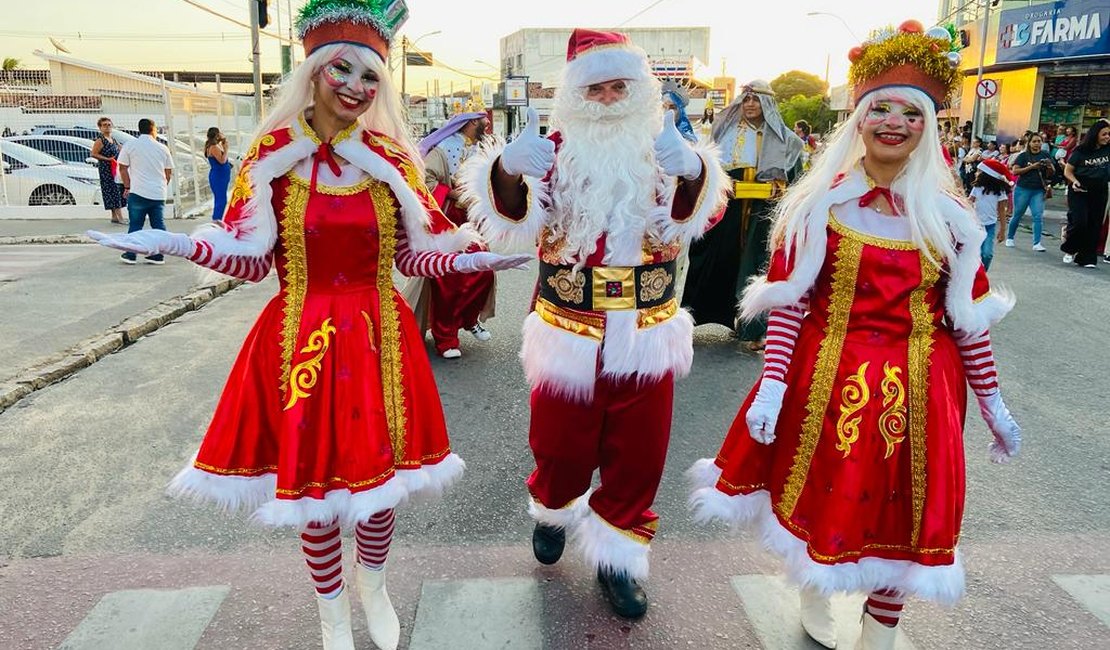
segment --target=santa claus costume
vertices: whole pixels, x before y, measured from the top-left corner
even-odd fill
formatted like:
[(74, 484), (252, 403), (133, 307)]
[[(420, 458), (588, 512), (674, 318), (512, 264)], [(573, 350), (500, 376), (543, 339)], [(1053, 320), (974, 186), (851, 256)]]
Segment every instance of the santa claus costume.
[(1012, 308), (1013, 297), (990, 286), (978, 255), (984, 231), (957, 189), (938, 149), (935, 111), (961, 77), (949, 61), (950, 37), (943, 29), (926, 32), (912, 21), (851, 53), (856, 109), (806, 177), (783, 198), (772, 232), (770, 270), (746, 289), (741, 306), (744, 319), (770, 311), (766, 361), (760, 378), (744, 402), (716, 457), (699, 461), (690, 472), (696, 487), (690, 500), (697, 520), (718, 520), (755, 527), (766, 547), (783, 558), (788, 577), (801, 586), (801, 623), (810, 636), (827, 647), (835, 647), (836, 637), (828, 597), (835, 591), (868, 592), (860, 648), (892, 648), (903, 600), (909, 596), (950, 604), (964, 593), (964, 574), (957, 548), (964, 505), (963, 429), (968, 381), (994, 437), (991, 459), (1002, 463), (1019, 452), (1020, 431), (1000, 397), (988, 329)]
[[(722, 205), (726, 183), (711, 145), (690, 146), (676, 128), (673, 113), (662, 115), (659, 82), (652, 76), (645, 53), (623, 35), (576, 29), (570, 39), (566, 66), (551, 119), (558, 130), (543, 139), (535, 112), (529, 111), (527, 127), (509, 146), (486, 148), (463, 170), (464, 199), (470, 202), (470, 216), (492, 245), (539, 246), (540, 270), (533, 306), (524, 323), (521, 357), (532, 390), (529, 438), (537, 466), (527, 482), (532, 498), (529, 510), (537, 522), (532, 546), (538, 560), (549, 564), (559, 560), (568, 531), (589, 564), (597, 569), (604, 593), (618, 615), (642, 617), (648, 602), (638, 582), (647, 576), (649, 547), (659, 521), (651, 508), (663, 469), (670, 428), (674, 380), (688, 373), (692, 359), (692, 322), (674, 299), (675, 258), (684, 243), (703, 234)], [(600, 470), (600, 487), (589, 493), (593, 471)]]
[(392, 286), (394, 265), (404, 274), (430, 276), (517, 266), (527, 257), (505, 258), (489, 253), (455, 254), (478, 239), (471, 229), (451, 226), (424, 185), (420, 160), (406, 134), (399, 99), (387, 72), (389, 42), (408, 14), (403, 1), (315, 0), (305, 5), (297, 25), (308, 57), (281, 89), (280, 97), (243, 160), (225, 219), (190, 236), (153, 230), (115, 236), (90, 233), (107, 246), (138, 252), (171, 254), (243, 280), (260, 281), (275, 268), (280, 290), (259, 316), (234, 364), (210, 426), (193, 461), (171, 481), (169, 493), (213, 502), (226, 509), (246, 508), (262, 524), (300, 528), (303, 552), (315, 585), (325, 648), (353, 649), (348, 592), (343, 575), (340, 527), (354, 528), (358, 550), (355, 576), (372, 639), (382, 649), (397, 647), (400, 626), (386, 591), (384, 565), (392, 537), (395, 506), (418, 494), (437, 494), (460, 476), (465, 464), (451, 449), (435, 382), (413, 313)]

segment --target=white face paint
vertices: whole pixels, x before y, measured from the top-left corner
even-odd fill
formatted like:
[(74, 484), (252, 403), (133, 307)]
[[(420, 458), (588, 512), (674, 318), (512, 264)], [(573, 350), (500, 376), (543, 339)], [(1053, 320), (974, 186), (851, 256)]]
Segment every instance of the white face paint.
[(376, 96), (379, 85), (379, 79), (377, 73), (353, 57), (338, 56), (326, 63), (318, 73), (322, 84), (317, 84), (317, 104), (323, 104), (334, 111), (341, 118), (352, 119), (356, 118), (368, 109)]

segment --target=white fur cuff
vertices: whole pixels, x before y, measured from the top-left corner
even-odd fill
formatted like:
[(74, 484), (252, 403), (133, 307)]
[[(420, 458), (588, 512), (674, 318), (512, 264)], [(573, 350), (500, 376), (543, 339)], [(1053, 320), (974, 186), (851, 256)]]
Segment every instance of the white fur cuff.
[(496, 142), (484, 146), (464, 163), (459, 173), (462, 203), (468, 206), (468, 217), (493, 250), (500, 252), (531, 252), (536, 249), (540, 233), (546, 221), (546, 187), (541, 179), (524, 176), (523, 180), (527, 188), (527, 209), (522, 219), (515, 219), (500, 212), (497, 208), (492, 181), (494, 169), (504, 147), (504, 142)]
[[(653, 212), (652, 216), (656, 220), (664, 242), (687, 244), (691, 241), (700, 238), (708, 229), (711, 218), (720, 212), (727, 200), (729, 189), (729, 178), (721, 166), (717, 145), (706, 139), (691, 146), (704, 164), (704, 180), (692, 214), (681, 221), (673, 219), (671, 210)], [(673, 206), (673, 195), (667, 207)]]
[(631, 534), (616, 528), (604, 520), (591, 508), (587, 508), (586, 514), (572, 534), (572, 540), (586, 562), (596, 570), (602, 569), (616, 573), (624, 573), (637, 580), (643, 580), (648, 577), (650, 545), (631, 538)]

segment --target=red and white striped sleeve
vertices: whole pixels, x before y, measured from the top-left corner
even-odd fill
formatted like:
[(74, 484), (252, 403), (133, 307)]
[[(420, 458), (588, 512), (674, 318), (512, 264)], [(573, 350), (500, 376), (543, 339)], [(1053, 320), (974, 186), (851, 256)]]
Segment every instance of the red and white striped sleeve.
[(399, 225), (396, 234), (396, 247), (394, 259), (397, 268), (403, 275), (411, 277), (440, 277), (455, 272), (454, 261), (458, 253), (443, 253), (432, 251), (415, 252), (410, 249), (404, 227)]
[(999, 383), (989, 334), (989, 330), (979, 335), (965, 335), (957, 332), (956, 340), (966, 377), (974, 393), (979, 397), (991, 395), (999, 390)]
[(273, 264), (273, 251), (268, 252), (264, 257), (253, 257), (229, 255), (225, 256), (215, 256), (212, 244), (206, 241), (193, 239), (194, 251), (187, 257), (196, 264), (239, 279), (252, 282), (259, 282), (267, 276)]
[(808, 305), (808, 297), (803, 297), (797, 305), (772, 309), (769, 313), (764, 365), (762, 374), (764, 378), (785, 382), (787, 371), (791, 362), (794, 349)]

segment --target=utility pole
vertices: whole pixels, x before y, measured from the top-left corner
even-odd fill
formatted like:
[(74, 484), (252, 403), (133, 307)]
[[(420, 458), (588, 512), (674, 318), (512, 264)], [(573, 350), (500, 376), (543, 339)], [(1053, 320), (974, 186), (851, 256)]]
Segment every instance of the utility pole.
[(255, 102), (255, 119), (261, 121), (263, 111), (260, 55), (259, 12), (259, 3), (255, 0), (248, 0), (251, 24), (253, 78)]
[(980, 47), (975, 99), (973, 104), (972, 131), (973, 137), (976, 132), (982, 137), (981, 110), (981, 101), (978, 90), (983, 79), (983, 70), (991, 7), (997, 0), (984, 0), (985, 11), (982, 19), (982, 23), (980, 33)]
[(407, 36), (402, 36), (402, 59), (401, 72), (402, 82), (401, 93), (403, 101), (405, 102), (407, 82), (406, 76), (407, 66), (407, 54), (409, 43)]

